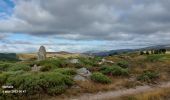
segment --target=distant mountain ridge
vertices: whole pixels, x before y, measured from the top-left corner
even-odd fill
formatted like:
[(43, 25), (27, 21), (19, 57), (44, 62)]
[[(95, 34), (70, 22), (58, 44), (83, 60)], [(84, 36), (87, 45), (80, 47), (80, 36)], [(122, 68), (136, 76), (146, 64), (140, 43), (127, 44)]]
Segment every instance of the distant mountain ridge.
[(138, 51), (150, 50), (155, 49), (168, 49), (166, 50), (170, 51), (170, 45), (158, 45), (154, 46), (151, 46), (137, 49), (121, 49), (106, 51), (97, 52), (99, 51), (95, 52), (94, 50), (93, 52), (89, 51), (84, 53), (85, 54), (95, 56), (106, 56), (120, 54), (124, 53), (128, 53)]

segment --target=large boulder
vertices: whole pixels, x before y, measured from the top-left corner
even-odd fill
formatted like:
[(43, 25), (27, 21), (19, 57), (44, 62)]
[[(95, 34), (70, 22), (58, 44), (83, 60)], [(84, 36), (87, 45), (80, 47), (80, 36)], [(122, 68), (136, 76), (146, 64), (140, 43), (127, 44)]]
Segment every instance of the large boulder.
[(32, 68), (31, 66), (31, 70), (34, 72), (36, 72), (40, 71), (41, 67), (42, 66), (38, 66), (35, 64)]
[(84, 77), (80, 75), (76, 75), (73, 79), (76, 81), (85, 81), (88, 80)]
[(73, 79), (76, 81), (85, 81), (90, 78), (91, 74), (91, 72), (85, 68), (81, 68), (76, 71), (77, 73), (77, 74)]
[(79, 59), (71, 59), (69, 62), (74, 64), (79, 63)]
[(44, 46), (41, 46), (37, 54), (38, 56), (38, 61), (45, 60), (46, 58), (46, 50)]
[(77, 74), (87, 78), (91, 75), (91, 72), (85, 68), (81, 68), (77, 70)]

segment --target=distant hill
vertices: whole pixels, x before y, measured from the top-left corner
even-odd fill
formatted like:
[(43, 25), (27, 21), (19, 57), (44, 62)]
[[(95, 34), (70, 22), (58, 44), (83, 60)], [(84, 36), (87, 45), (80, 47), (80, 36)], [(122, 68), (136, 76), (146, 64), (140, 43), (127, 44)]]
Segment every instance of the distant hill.
[(93, 51), (90, 51), (83, 53), (87, 55), (98, 56), (104, 56), (115, 55), (125, 53), (135, 52), (138, 51), (142, 51), (156, 49), (162, 49), (163, 48), (168, 50), (169, 52), (170, 50), (170, 45), (157, 45), (155, 46), (151, 46), (143, 48), (135, 49), (121, 49), (106, 51), (99, 51), (101, 52), (95, 51), (97, 52)]
[(19, 60), (16, 54), (17, 53), (0, 53), (0, 60), (6, 60), (11, 61), (15, 61)]
[(63, 51), (59, 51), (61, 52), (47, 52), (47, 54), (74, 54), (69, 52)]

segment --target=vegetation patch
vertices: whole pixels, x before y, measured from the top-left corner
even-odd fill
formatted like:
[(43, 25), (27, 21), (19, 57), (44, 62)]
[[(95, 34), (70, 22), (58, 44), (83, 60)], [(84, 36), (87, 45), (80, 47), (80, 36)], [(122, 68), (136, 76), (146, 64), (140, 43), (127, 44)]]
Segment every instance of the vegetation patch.
[(62, 63), (65, 62), (61, 59), (48, 59), (38, 62), (38, 65), (43, 66), (44, 66), (48, 67), (44, 69), (48, 69), (49, 68), (50, 70), (50, 68), (54, 69), (60, 67), (62, 67)]
[(13, 63), (9, 69), (9, 71), (17, 71), (21, 70), (26, 71), (30, 71), (31, 69), (31, 67), (26, 64), (16, 63), (14, 65)]
[(91, 75), (91, 79), (96, 82), (106, 84), (111, 83), (111, 79), (109, 78), (105, 75), (99, 72), (96, 72)]
[(148, 55), (146, 60), (149, 61), (154, 62), (159, 61), (170, 60), (170, 55), (166, 54), (168, 55), (162, 54), (154, 54), (152, 55)]
[(159, 78), (159, 74), (157, 72), (151, 71), (144, 71), (142, 74), (137, 77), (138, 80), (146, 82), (151, 82), (156, 79)]
[(128, 68), (129, 67), (129, 63), (126, 61), (120, 61), (116, 64), (119, 66), (123, 68)]
[(62, 73), (52, 72), (34, 73), (27, 73), (15, 72), (12, 72), (8, 73), (1, 73), (0, 76), (0, 84), (3, 85), (10, 85), (14, 86), (14, 89), (25, 90), (27, 91), (25, 95), (31, 95), (40, 94), (44, 93), (50, 95), (55, 95), (63, 93), (69, 86), (73, 85), (73, 81), (72, 78), (67, 75), (61, 74)]
[(114, 65), (112, 66), (105, 66), (100, 69), (100, 71), (104, 74), (110, 75), (121, 76), (125, 76), (129, 75), (129, 72), (127, 68), (121, 68), (120, 66)]
[(75, 75), (76, 73), (75, 69), (71, 68), (57, 68), (59, 69), (55, 69), (54, 72), (63, 73), (61, 74), (68, 75)]

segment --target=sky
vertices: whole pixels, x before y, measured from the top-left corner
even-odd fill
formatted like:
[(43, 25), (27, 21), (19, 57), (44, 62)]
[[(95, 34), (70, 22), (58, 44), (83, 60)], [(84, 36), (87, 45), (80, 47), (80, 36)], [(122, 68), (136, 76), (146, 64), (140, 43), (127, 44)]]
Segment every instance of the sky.
[(41, 45), (44, 45), (49, 52), (60, 51), (79, 52), (92, 51), (90, 50), (101, 51), (105, 50), (126, 49), (132, 49), (145, 47), (149, 46), (158, 45), (170, 44), (170, 4), (170, 0), (1, 0), (0, 3), (0, 52), (14, 52), (18, 53), (33, 52), (37, 52), (37, 51)]

